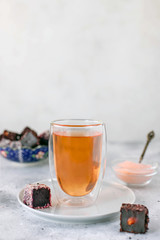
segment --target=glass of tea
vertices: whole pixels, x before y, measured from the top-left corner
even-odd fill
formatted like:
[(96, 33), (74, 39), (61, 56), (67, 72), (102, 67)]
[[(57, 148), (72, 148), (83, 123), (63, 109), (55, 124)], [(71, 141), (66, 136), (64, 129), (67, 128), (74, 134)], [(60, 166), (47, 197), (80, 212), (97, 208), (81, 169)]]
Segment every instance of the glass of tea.
[(82, 119), (71, 119), (67, 120), (58, 120), (51, 122), (50, 127), (49, 154), (50, 171), (53, 188), (53, 193), (56, 200), (58, 204), (63, 204), (73, 206), (84, 206), (92, 204), (96, 199), (99, 193), (101, 186), (105, 170), (106, 158), (106, 131), (105, 124), (101, 121)]

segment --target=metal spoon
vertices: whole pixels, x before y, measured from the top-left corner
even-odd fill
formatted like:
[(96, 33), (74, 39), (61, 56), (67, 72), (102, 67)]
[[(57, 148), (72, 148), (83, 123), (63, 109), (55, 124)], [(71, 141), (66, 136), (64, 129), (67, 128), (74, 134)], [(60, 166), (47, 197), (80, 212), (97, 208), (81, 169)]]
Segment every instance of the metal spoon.
[(140, 157), (139, 162), (140, 164), (142, 162), (144, 155), (149, 144), (152, 139), (152, 137), (153, 139), (155, 135), (154, 131), (152, 131), (148, 133), (147, 137), (147, 141), (145, 145), (144, 149)]

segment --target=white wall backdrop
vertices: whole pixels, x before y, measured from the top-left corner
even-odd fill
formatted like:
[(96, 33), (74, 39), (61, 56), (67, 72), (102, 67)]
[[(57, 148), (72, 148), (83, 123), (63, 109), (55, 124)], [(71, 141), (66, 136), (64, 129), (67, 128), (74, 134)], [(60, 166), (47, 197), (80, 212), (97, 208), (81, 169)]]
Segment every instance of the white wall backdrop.
[(40, 132), (48, 128), (51, 120), (62, 118), (91, 118), (104, 120), (107, 124), (109, 141), (140, 141), (145, 139), (148, 131), (155, 130), (157, 140), (160, 140), (160, 0), (47, 0), (0, 0), (0, 128), (1, 132), (6, 129), (21, 131), (26, 124)]

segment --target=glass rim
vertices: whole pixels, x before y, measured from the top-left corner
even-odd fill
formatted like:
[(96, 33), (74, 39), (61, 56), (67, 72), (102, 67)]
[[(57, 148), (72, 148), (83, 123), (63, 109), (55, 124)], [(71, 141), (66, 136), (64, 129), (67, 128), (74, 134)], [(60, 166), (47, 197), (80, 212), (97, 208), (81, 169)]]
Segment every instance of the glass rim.
[(104, 122), (100, 120), (88, 119), (60, 119), (56, 120), (50, 122), (52, 123), (49, 124), (58, 126), (63, 127), (93, 127), (100, 126), (104, 125)]

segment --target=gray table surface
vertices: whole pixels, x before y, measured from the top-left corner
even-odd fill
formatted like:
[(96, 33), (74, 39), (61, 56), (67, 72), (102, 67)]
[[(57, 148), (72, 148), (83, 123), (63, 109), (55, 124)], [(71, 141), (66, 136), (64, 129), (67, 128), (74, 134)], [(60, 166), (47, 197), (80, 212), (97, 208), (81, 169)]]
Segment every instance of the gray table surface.
[[(71, 239), (79, 240), (81, 239), (86, 240), (127, 239), (139, 240), (142, 239), (159, 239), (160, 235), (160, 175), (159, 173), (155, 176), (150, 184), (144, 187), (138, 188), (132, 188), (136, 196), (136, 203), (143, 204), (148, 207), (150, 220), (149, 225), (149, 231), (145, 234), (139, 234), (123, 233), (119, 232), (119, 223), (120, 225), (119, 217), (113, 220), (89, 225), (84, 224), (80, 225), (59, 224), (39, 218), (22, 207), (17, 200), (17, 194), (24, 185), (50, 177), (49, 172), (48, 160), (47, 160), (35, 165), (25, 167), (0, 157), (0, 240), (22, 240), (31, 239), (38, 240), (45, 239), (49, 240), (52, 239), (56, 240)], [(141, 151), (143, 147), (143, 143), (108, 143), (107, 165), (105, 179), (117, 181), (117, 180), (111, 170), (110, 165), (114, 159), (125, 154), (140, 155)], [(153, 142), (148, 153), (155, 161), (160, 161), (160, 142)]]

